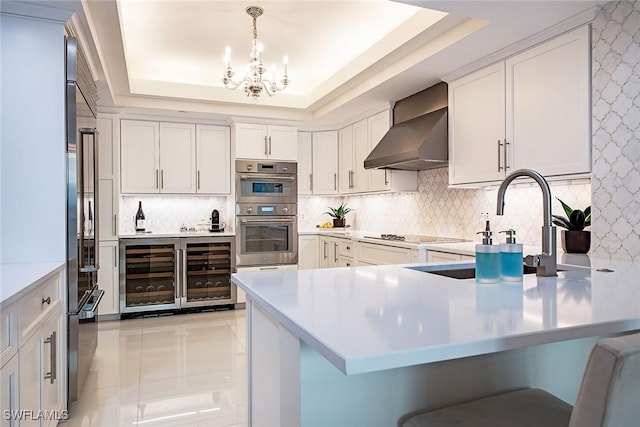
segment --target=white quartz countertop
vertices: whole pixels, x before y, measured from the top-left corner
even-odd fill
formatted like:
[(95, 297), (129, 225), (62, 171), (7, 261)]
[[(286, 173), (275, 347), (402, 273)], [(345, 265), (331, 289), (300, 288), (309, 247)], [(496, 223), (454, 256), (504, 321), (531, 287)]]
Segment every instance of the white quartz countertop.
[(65, 262), (43, 262), (41, 263), (18, 263), (0, 264), (0, 303), (9, 303), (18, 298), (24, 293), (28, 292), (31, 285), (39, 281), (47, 276), (64, 268)]
[(128, 238), (126, 239), (135, 238), (179, 238), (202, 237), (235, 237), (235, 233), (231, 232), (220, 232), (198, 231), (193, 232), (147, 232), (141, 233), (123, 234), (119, 235), (119, 238)]
[[(355, 374), (477, 355), (527, 346), (640, 329), (640, 263), (590, 259), (591, 268), (577, 268), (557, 273), (558, 277), (542, 278), (527, 274), (521, 283), (476, 284), (475, 279), (458, 280), (414, 270), (397, 265), (344, 268), (237, 273), (232, 275), (232, 281), (245, 291), (251, 300), (264, 308), (290, 331), (325, 357), (345, 374)], [(597, 271), (606, 267), (614, 272)]]

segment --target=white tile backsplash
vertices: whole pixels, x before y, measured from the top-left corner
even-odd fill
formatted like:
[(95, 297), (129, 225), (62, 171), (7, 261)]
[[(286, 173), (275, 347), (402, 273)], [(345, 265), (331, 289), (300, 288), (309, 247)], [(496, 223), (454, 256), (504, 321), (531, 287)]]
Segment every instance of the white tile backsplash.
[(165, 195), (154, 196), (150, 195), (131, 196), (125, 195), (121, 197), (119, 228), (121, 234), (130, 234), (135, 232), (134, 218), (138, 208), (138, 202), (141, 201), (146, 220), (146, 229), (155, 233), (172, 233), (179, 232), (181, 226), (193, 227), (200, 231), (204, 231), (209, 228), (212, 209), (217, 209), (220, 213), (220, 221), (227, 224), (227, 231), (232, 231), (233, 227), (233, 221), (232, 212), (228, 212), (227, 197), (221, 197)]
[[(479, 240), (475, 233), (484, 229), (482, 213), (488, 213), (494, 233), (510, 228), (515, 229), (518, 241), (530, 245), (541, 245), (542, 194), (537, 184), (522, 183), (510, 186), (506, 193), (505, 215), (500, 217), (495, 214), (497, 206), (497, 188), (486, 189), (448, 189), (448, 168), (419, 171), (418, 192), (404, 193), (348, 196), (343, 198), (300, 197), (298, 210), (305, 216), (300, 221), (301, 229), (309, 229), (330, 218), (320, 213), (326, 211), (326, 206), (337, 206), (344, 200), (354, 211), (347, 215), (347, 223), (360, 230), (399, 234), (415, 234), (462, 238), (475, 241)], [(561, 182), (551, 182), (552, 196), (560, 198), (573, 208), (584, 209), (591, 204), (591, 186), (585, 179), (575, 183)], [(560, 203), (554, 199), (552, 209), (555, 214), (564, 214)], [(494, 242), (504, 239), (501, 234)]]

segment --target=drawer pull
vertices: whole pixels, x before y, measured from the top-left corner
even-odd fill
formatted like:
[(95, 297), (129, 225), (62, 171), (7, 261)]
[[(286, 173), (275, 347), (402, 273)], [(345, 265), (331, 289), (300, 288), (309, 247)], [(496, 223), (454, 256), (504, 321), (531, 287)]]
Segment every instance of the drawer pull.
[(45, 298), (47, 299), (42, 298), (42, 300), (41, 304), (45, 304), (50, 305), (51, 301), (51, 298), (49, 297)]

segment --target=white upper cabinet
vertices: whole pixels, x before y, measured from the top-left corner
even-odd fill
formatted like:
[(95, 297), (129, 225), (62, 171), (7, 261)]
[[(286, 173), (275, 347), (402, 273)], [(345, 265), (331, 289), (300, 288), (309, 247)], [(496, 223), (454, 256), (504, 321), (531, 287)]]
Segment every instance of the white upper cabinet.
[(297, 139), (298, 137), (298, 162), (297, 166), (298, 180), (298, 195), (308, 195), (312, 194), (312, 136), (310, 132), (298, 132)]
[(449, 84), (449, 165), (450, 184), (467, 184), (499, 181), (515, 169), (530, 168), (538, 171), (545, 176), (562, 176), (589, 173), (591, 168), (590, 111), (590, 47), (589, 26), (584, 26), (527, 50), (506, 60), (468, 75)]
[(589, 26), (584, 26), (506, 60), (506, 90), (507, 110), (510, 114), (506, 122), (506, 142), (513, 141), (508, 166), (512, 166), (509, 171), (524, 168), (531, 168), (546, 176), (586, 173), (591, 171), (590, 92), (590, 47)]
[(297, 130), (295, 127), (254, 124), (236, 123), (233, 128), (233, 136), (235, 147), (235, 157), (245, 159), (267, 159), (289, 161), (297, 161)]
[(228, 127), (175, 123), (121, 120), (121, 185), (122, 193), (146, 194), (160, 193), (181, 194), (230, 194), (230, 167), (231, 159), (230, 132)]
[(159, 193), (159, 137), (159, 122), (121, 120), (121, 187), (122, 193)]
[(171, 193), (194, 193), (196, 188), (195, 159), (196, 150), (195, 137), (195, 125), (191, 124), (173, 123), (160, 123), (160, 161), (159, 165), (160, 173), (160, 181), (159, 186), (160, 192)]
[(348, 194), (354, 192), (353, 178), (354, 154), (354, 139), (353, 124), (339, 130), (339, 170), (338, 183), (341, 194)]
[(231, 174), (230, 168), (231, 162), (230, 129), (224, 126), (196, 125), (196, 189), (197, 193), (212, 194), (229, 194)]
[(98, 147), (99, 145), (99, 189), (98, 193), (99, 225), (99, 237), (100, 241), (111, 241), (118, 240), (118, 233), (117, 220), (119, 201), (119, 145), (116, 134), (119, 135), (119, 120), (116, 115), (104, 114), (99, 114), (97, 120), (97, 127), (99, 134)]
[(505, 64), (501, 62), (464, 77), (449, 84), (449, 179), (451, 184), (500, 180), (504, 177), (505, 99)]
[(298, 194), (305, 195), (316, 194), (320, 195), (333, 194), (338, 194), (338, 131), (324, 131), (322, 132), (298, 132)]
[(323, 132), (314, 132), (312, 136), (312, 184), (313, 194), (325, 195), (334, 194), (338, 194), (338, 131), (325, 131)]
[(339, 131), (339, 171), (340, 193), (345, 194), (363, 192), (368, 191), (369, 186), (367, 170), (364, 169), (364, 160), (369, 153), (367, 120), (365, 119), (344, 128)]

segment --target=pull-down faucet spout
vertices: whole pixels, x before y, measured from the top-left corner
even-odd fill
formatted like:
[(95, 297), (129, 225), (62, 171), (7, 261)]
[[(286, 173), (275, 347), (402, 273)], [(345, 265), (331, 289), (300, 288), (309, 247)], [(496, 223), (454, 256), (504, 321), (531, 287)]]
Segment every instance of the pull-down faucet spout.
[(533, 179), (537, 182), (541, 189), (543, 197), (543, 215), (542, 238), (542, 253), (538, 255), (528, 256), (525, 259), (525, 263), (530, 266), (536, 266), (536, 276), (556, 276), (557, 269), (556, 250), (556, 227), (552, 225), (551, 204), (551, 193), (549, 185), (543, 176), (536, 171), (529, 169), (521, 169), (515, 171), (505, 178), (498, 189), (497, 198), (497, 215), (503, 215), (504, 211), (504, 198), (506, 190), (510, 183), (515, 179), (519, 177), (529, 177)]

